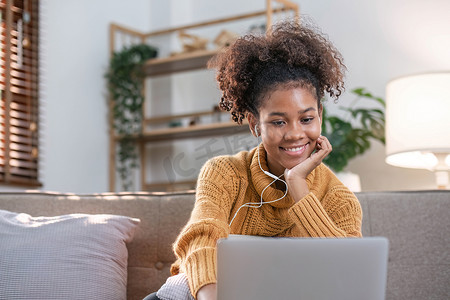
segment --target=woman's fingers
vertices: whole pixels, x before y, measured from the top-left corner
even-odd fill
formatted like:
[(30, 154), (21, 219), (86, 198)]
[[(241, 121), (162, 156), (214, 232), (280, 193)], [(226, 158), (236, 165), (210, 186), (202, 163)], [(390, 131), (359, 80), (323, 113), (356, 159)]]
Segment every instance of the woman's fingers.
[(285, 176), (287, 179), (293, 177), (306, 178), (307, 175), (318, 166), (320, 165), (325, 157), (327, 157), (332, 150), (331, 144), (327, 138), (321, 135), (316, 141), (316, 151), (307, 159), (299, 164), (295, 166), (290, 170), (286, 169)]
[(328, 139), (324, 136), (320, 136), (317, 140), (316, 143), (316, 147), (317, 151), (312, 155), (312, 158), (317, 159), (321, 161), (332, 151), (332, 147), (331, 144)]

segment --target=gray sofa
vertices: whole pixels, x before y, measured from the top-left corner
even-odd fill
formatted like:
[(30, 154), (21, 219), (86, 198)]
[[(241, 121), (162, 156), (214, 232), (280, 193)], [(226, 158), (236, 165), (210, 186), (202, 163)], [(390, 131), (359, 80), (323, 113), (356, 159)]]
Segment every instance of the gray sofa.
[[(389, 239), (390, 245), (386, 299), (450, 299), (450, 191), (417, 191), (413, 192), (369, 192), (356, 194), (363, 208), (363, 236), (384, 236)], [(169, 275), (170, 266), (174, 259), (171, 247), (182, 226), (187, 222), (196, 197), (193, 191), (180, 193), (130, 193), (82, 195), (38, 192), (0, 193), (0, 209), (16, 212), (23, 212), (35, 216), (52, 216), (72, 213), (115, 214), (139, 218), (141, 222), (133, 240), (128, 246), (128, 276), (127, 299), (141, 299), (149, 293), (158, 289)]]

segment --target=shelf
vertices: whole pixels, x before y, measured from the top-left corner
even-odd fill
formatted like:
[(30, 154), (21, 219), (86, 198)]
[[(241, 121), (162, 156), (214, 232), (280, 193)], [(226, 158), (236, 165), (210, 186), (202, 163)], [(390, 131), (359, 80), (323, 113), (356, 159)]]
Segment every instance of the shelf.
[(202, 111), (200, 112), (190, 113), (174, 115), (169, 115), (161, 116), (146, 118), (144, 120), (144, 124), (147, 125), (158, 123), (162, 123), (186, 118), (196, 118), (204, 116), (210, 116), (214, 114), (221, 114), (226, 112), (220, 111)]
[(149, 77), (167, 75), (178, 72), (189, 71), (193, 70), (206, 69), (207, 63), (214, 55), (218, 53), (218, 50), (200, 50), (194, 52), (179, 54), (174, 56), (163, 58), (157, 58), (151, 59), (146, 62), (144, 66), (144, 71), (145, 75)]
[(152, 142), (174, 140), (205, 137), (211, 136), (236, 134), (250, 132), (247, 124), (239, 125), (233, 122), (225, 122), (221, 123), (216, 123), (196, 125), (185, 127), (176, 127), (152, 130), (135, 137), (139, 141), (148, 142)]

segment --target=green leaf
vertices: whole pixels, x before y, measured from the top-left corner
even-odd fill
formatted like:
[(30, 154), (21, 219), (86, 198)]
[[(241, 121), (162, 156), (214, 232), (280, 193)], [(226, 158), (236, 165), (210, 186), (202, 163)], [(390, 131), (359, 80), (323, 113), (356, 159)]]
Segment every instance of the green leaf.
[[(347, 112), (349, 119), (345, 120), (339, 117), (331, 115), (324, 108), (323, 113), (322, 134), (327, 136), (333, 147), (332, 152), (324, 159), (324, 163), (337, 172), (341, 171), (347, 166), (348, 162), (356, 156), (365, 153), (371, 146), (371, 140), (377, 140), (384, 144), (385, 142), (385, 119), (384, 115), (385, 101), (381, 98), (375, 96), (364, 88), (360, 87), (350, 91), (358, 97), (349, 107), (338, 107), (343, 111)], [(355, 106), (361, 102), (368, 100), (377, 102), (380, 107), (371, 108)]]

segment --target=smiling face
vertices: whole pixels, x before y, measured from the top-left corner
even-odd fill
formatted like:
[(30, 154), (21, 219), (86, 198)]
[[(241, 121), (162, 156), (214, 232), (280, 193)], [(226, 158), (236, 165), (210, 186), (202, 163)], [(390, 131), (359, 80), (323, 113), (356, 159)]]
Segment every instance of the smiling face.
[(255, 116), (249, 113), (249, 122), (252, 129), (257, 125), (259, 129), (264, 147), (267, 153), (267, 159), (269, 171), (277, 175), (282, 174), (285, 169), (290, 169), (308, 158), (316, 147), (316, 141), (321, 133), (322, 106), (318, 107), (318, 102), (316, 97), (307, 88), (299, 87), (282, 87), (272, 92), (263, 102), (259, 110), (259, 119), (257, 120)]

